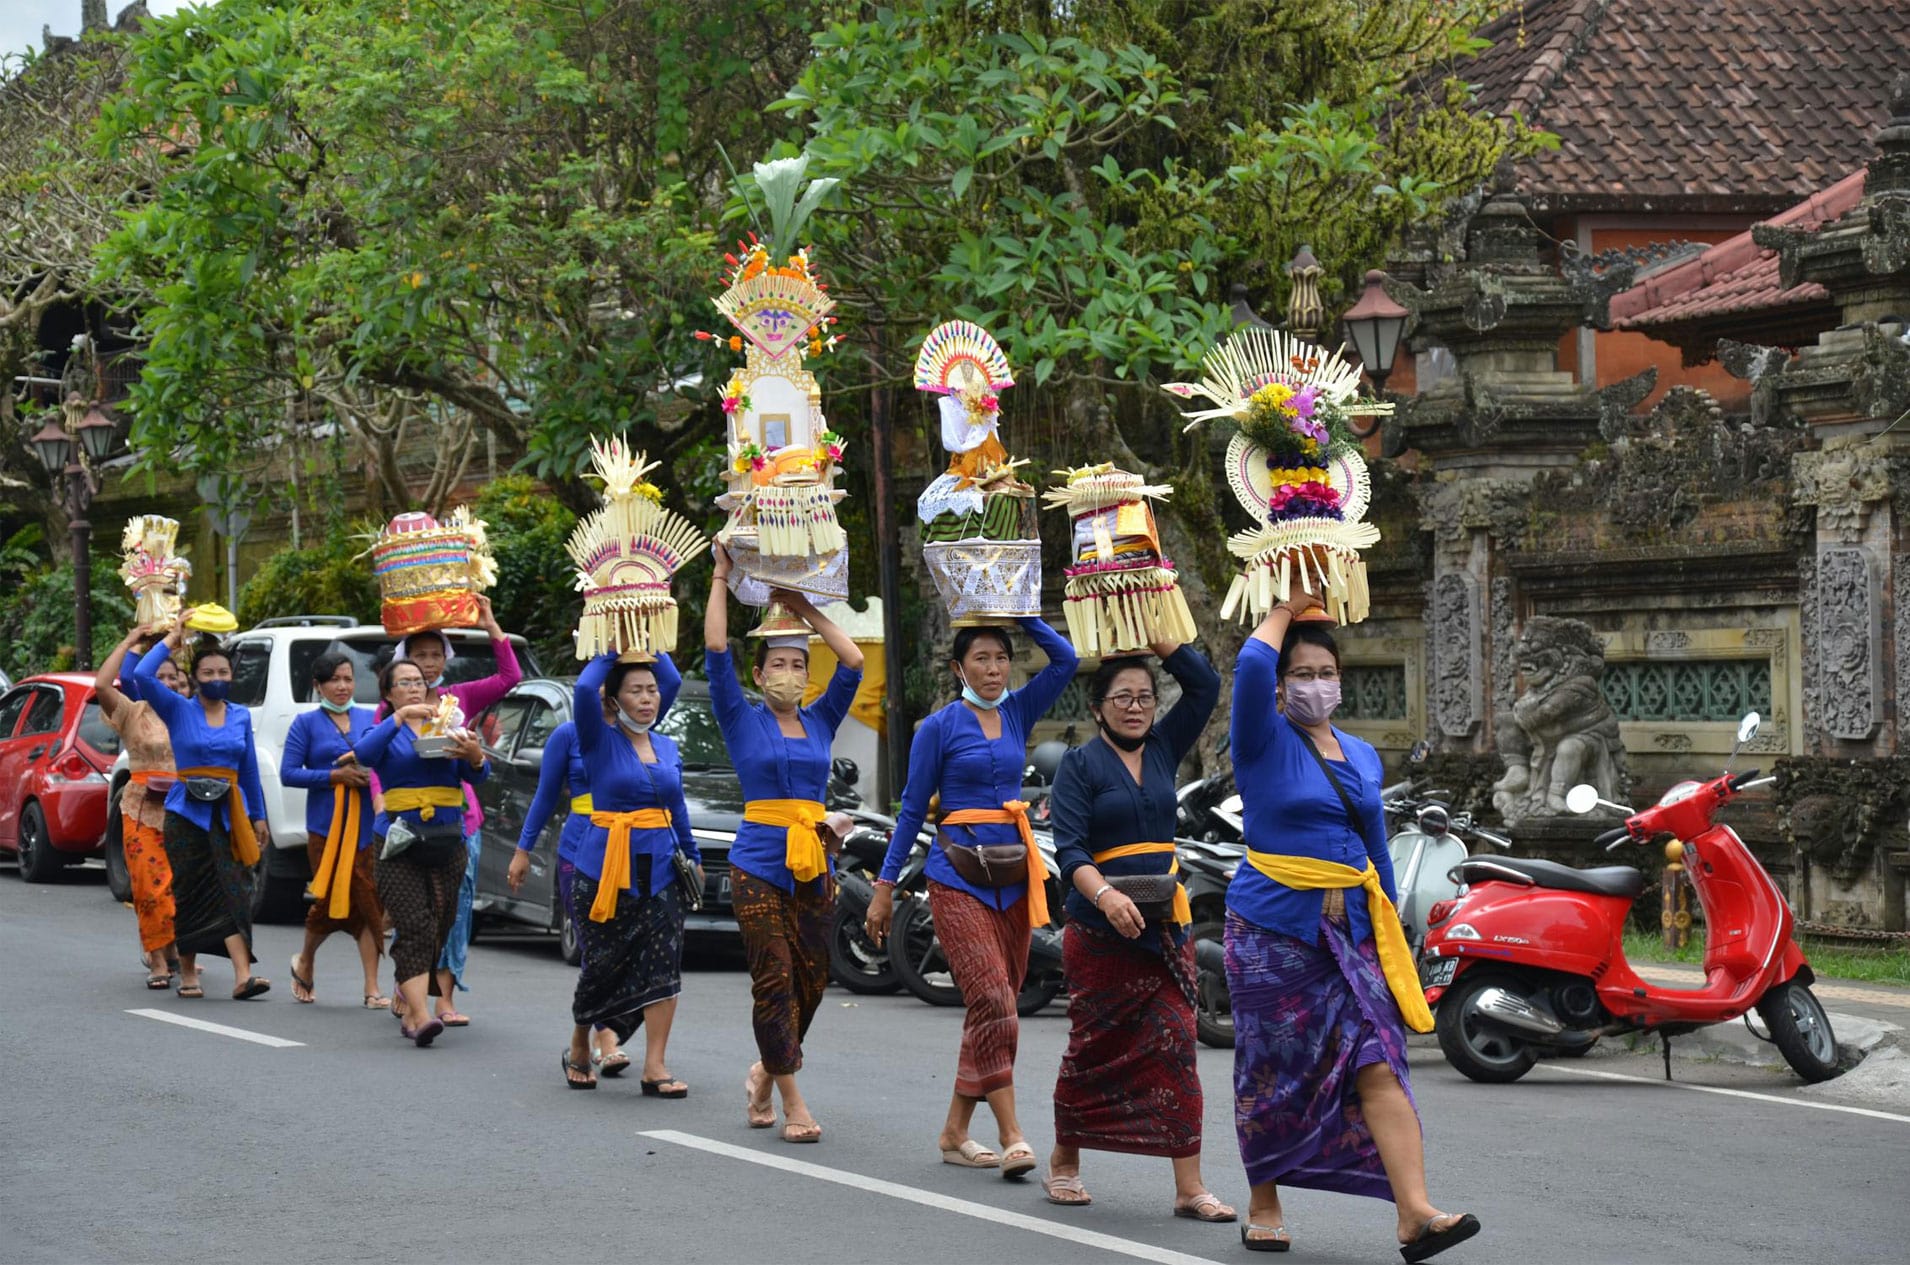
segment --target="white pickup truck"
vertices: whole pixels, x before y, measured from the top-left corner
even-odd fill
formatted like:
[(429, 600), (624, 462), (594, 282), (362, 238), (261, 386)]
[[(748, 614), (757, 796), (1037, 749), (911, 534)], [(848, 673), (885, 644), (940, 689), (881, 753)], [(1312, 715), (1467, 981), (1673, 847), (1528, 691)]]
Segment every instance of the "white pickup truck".
[[(234, 679), (229, 700), (251, 709), (272, 845), (264, 854), (260, 879), (254, 886), (253, 918), (258, 922), (294, 921), (304, 916), (303, 888), (310, 878), (304, 825), (305, 791), (281, 786), (279, 763), (290, 724), (299, 713), (316, 709), (319, 703), (310, 680), (310, 667), (321, 654), (334, 649), (353, 659), (357, 703), (377, 705), (377, 675), (399, 640), (377, 625), (364, 626), (349, 616), (306, 616), (269, 620), (229, 639)], [(456, 653), (445, 671), (450, 684), (494, 674), (495, 660), (487, 634), (477, 630), (448, 630)], [(113, 766), (105, 854), (114, 899), (130, 899), (117, 807), (119, 795), (128, 778), (124, 753)], [(539, 672), (522, 637), (511, 636), (512, 644), (525, 677)]]

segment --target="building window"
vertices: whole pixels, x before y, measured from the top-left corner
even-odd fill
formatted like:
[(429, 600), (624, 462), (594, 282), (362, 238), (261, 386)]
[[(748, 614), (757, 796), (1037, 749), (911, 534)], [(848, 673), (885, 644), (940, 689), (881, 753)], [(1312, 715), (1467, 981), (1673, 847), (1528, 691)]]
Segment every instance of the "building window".
[(1634, 722), (1734, 722), (1753, 709), (1769, 716), (1772, 710), (1771, 668), (1767, 659), (1608, 662), (1601, 686), (1619, 720)]
[(1402, 720), (1408, 718), (1408, 703), (1406, 669), (1402, 663), (1381, 665), (1348, 665), (1343, 668), (1342, 701), (1336, 716), (1341, 719), (1365, 721)]

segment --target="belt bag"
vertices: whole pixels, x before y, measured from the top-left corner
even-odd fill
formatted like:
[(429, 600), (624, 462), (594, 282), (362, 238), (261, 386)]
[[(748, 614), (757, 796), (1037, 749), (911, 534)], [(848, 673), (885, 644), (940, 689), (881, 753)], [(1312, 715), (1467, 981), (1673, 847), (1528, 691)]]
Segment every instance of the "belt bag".
[(400, 856), (414, 864), (431, 870), (447, 866), (452, 860), (465, 854), (461, 814), (457, 814), (444, 821), (441, 816), (427, 822), (413, 823), (401, 817), (392, 821), (381, 856), (388, 859)]
[(1028, 873), (1027, 846), (1019, 842), (1011, 844), (967, 845), (952, 843), (944, 832), (936, 837), (959, 878), (974, 886), (993, 889), (1012, 886), (1026, 881)]
[(230, 784), (220, 779), (200, 777), (185, 778), (184, 783), (188, 796), (195, 801), (210, 803), (216, 803), (225, 799), (231, 791)]
[(1131, 900), (1146, 921), (1165, 921), (1171, 919), (1178, 876), (1170, 874), (1156, 874), (1117, 876), (1103, 874), (1103, 878), (1113, 889)]

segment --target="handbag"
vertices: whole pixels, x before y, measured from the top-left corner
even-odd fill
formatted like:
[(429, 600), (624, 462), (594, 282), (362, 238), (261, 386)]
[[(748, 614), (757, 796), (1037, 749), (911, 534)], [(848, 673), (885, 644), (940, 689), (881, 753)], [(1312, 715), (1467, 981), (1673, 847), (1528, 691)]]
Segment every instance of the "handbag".
[[(679, 849), (672, 847), (670, 854), (674, 876), (681, 899), (690, 912), (700, 912), (704, 906), (703, 884), (699, 881), (696, 865)], [(662, 804), (663, 798), (656, 786), (651, 764), (639, 758), (639, 762), (651, 787), (654, 797)]]
[(1103, 874), (1103, 879), (1115, 891), (1129, 898), (1145, 921), (1167, 921), (1172, 915), (1175, 891), (1179, 884), (1178, 876), (1173, 874), (1151, 874), (1118, 876)]
[(231, 791), (231, 785), (222, 779), (203, 777), (189, 777), (184, 783), (188, 796), (195, 801), (210, 803), (216, 803), (225, 799)]
[(443, 868), (465, 853), (461, 812), (448, 821), (434, 820), (420, 823), (415, 827), (403, 817), (393, 818), (380, 853), (381, 860), (402, 856), (412, 863), (428, 869)]
[(1026, 881), (1028, 873), (1027, 846), (1021, 843), (1009, 844), (966, 845), (950, 842), (945, 832), (938, 830), (937, 839), (959, 878), (974, 886), (993, 889), (1011, 886)]

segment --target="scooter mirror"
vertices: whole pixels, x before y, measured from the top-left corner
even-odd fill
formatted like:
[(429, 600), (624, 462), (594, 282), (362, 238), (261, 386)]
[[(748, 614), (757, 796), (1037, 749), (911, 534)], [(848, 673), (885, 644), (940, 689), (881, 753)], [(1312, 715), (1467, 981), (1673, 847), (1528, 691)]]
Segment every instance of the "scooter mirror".
[(1566, 795), (1566, 806), (1571, 813), (1579, 815), (1590, 813), (1598, 806), (1599, 796), (1596, 788), (1588, 784), (1580, 784), (1571, 788)]
[(1761, 717), (1759, 713), (1753, 711), (1746, 714), (1741, 721), (1737, 731), (1737, 742), (1741, 745), (1750, 741), (1758, 732), (1761, 726)]
[(1425, 738), (1415, 742), (1410, 749), (1408, 757), (1408, 763), (1416, 765), (1425, 762), (1431, 752), (1431, 745)]

